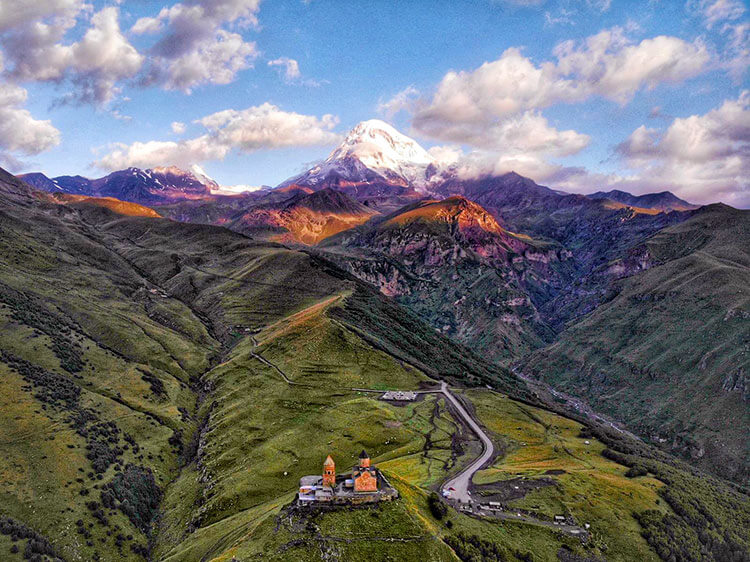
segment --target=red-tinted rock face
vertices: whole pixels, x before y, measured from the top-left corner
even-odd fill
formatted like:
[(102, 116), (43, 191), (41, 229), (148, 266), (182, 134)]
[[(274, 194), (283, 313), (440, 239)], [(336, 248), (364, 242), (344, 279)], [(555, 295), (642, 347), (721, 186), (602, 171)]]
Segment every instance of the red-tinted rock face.
[(505, 230), (495, 218), (479, 205), (462, 197), (451, 197), (443, 200), (426, 200), (406, 207), (382, 219), (376, 218), (366, 225), (340, 234), (323, 243), (323, 247), (333, 249), (329, 257), (360, 278), (378, 286), (384, 294), (395, 297), (427, 317), (444, 333), (476, 346), (491, 357), (501, 358), (541, 345), (548, 334), (529, 294), (544, 295), (562, 284), (570, 257), (561, 247), (550, 244), (543, 244)]
[(364, 223), (377, 213), (342, 193), (331, 189), (325, 189), (311, 194), (300, 194), (279, 204), (266, 205), (254, 208), (242, 214), (230, 225), (233, 229), (247, 234), (266, 237), (281, 241), (301, 243), (311, 245), (342, 231), (349, 229)]

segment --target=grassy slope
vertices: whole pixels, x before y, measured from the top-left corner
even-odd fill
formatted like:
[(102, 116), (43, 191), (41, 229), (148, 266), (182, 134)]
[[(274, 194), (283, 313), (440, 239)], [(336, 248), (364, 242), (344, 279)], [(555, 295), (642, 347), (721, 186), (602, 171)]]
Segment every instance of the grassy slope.
[[(27, 384), (9, 364), (0, 361), (1, 394), (0, 431), (3, 454), (0, 458), (0, 512), (22, 521), (53, 540), (55, 545), (68, 560), (91, 560), (97, 553), (116, 553), (115, 535), (133, 536), (122, 547), (123, 558), (139, 559), (129, 548), (130, 544), (146, 545), (146, 539), (120, 511), (107, 510), (108, 528), (95, 520), (85, 502), (98, 501), (101, 486), (114, 478), (118, 467), (111, 464), (98, 480), (87, 456), (90, 440), (77, 432), (69, 421), (76, 407), (93, 411), (97, 423), (114, 422), (120, 433), (112, 444), (124, 449), (119, 464), (136, 463), (153, 469), (157, 483), (165, 485), (177, 467), (177, 455), (169, 441), (176, 431), (190, 429), (177, 408), (191, 408), (195, 400), (186, 383), (203, 371), (220, 346), (183, 302), (148, 292), (149, 283), (120, 258), (91, 239), (87, 228), (66, 218), (71, 210), (48, 206), (45, 216), (0, 208), (0, 264), (0, 327), (0, 348), (61, 377), (80, 389), (80, 402), (71, 409), (37, 399), (43, 387)], [(78, 357), (81, 368), (64, 369), (60, 356), (52, 352), (56, 345)], [(80, 518), (90, 530), (90, 547), (73, 523)], [(156, 394), (144, 379), (145, 372), (161, 382), (162, 392)], [(140, 451), (123, 440), (124, 434), (130, 434)]]
[[(12, 517), (40, 531), (68, 560), (111, 559), (139, 559), (128, 545), (148, 540), (120, 510), (103, 510), (110, 526), (102, 526), (85, 503), (99, 498), (102, 486), (116, 480), (116, 466), (109, 466), (98, 481), (85, 447), (91, 441), (70, 427), (71, 408), (92, 410), (101, 422), (112, 422), (139, 445), (138, 453), (119, 436), (121, 473), (128, 461), (151, 470), (164, 495), (152, 536), (154, 558), (172, 560), (270, 558), (409, 559), (417, 556), (435, 560), (455, 559), (451, 550), (437, 538), (463, 531), (497, 542), (509, 558), (515, 553), (534, 552), (538, 559), (551, 561), (562, 544), (583, 553), (578, 543), (549, 529), (514, 523), (485, 522), (451, 513), (452, 531), (430, 516), (425, 495), (470, 455), (455, 456), (456, 445), (467, 454), (477, 450), (433, 397), (404, 408), (377, 401), (373, 396), (345, 390), (345, 386), (416, 388), (430, 373), (477, 383), (489, 382), (519, 395), (523, 389), (511, 376), (425, 327), (414, 316), (317, 259), (278, 246), (257, 244), (223, 229), (141, 218), (122, 218), (103, 208), (12, 205), (0, 199), (2, 249), (0, 279), (4, 285), (0, 349), (59, 376), (81, 391), (77, 402), (41, 402), (44, 389), (22, 382), (17, 362), (0, 362), (3, 403), (0, 411), (3, 441), (0, 515)], [(404, 499), (377, 512), (334, 512), (311, 522), (277, 522), (278, 509), (292, 499), (298, 476), (318, 471), (325, 454), (332, 451), (344, 469), (362, 447), (366, 447), (399, 489)], [(254, 346), (248, 331), (258, 329), (259, 351), (296, 381), (314, 386), (289, 386), (275, 371), (251, 356)], [(618, 529), (606, 523), (592, 549), (621, 544)], [(563, 484), (557, 501), (576, 507), (577, 486)], [(507, 428), (516, 422), (510, 413), (493, 430), (512, 440)], [(588, 476), (593, 478), (623, 471), (604, 463)], [(142, 371), (162, 382), (163, 392), (153, 392)], [(0, 537), (3, 556), (12, 561), (6, 536)], [(80, 355), (80, 370), (71, 367), (70, 353)], [(124, 535), (121, 555), (115, 543), (119, 533)], [(182, 455), (173, 444), (181, 431)], [(553, 425), (566, 426), (567, 420), (554, 417)], [(642, 491), (643, 507), (649, 507), (647, 491)], [(75, 531), (78, 518), (87, 532)]]
[(504, 438), (508, 447), (506, 456), (476, 476), (475, 482), (485, 484), (511, 479), (520, 476), (533, 480), (542, 477), (549, 478), (548, 471), (564, 473), (554, 475), (555, 485), (533, 491), (523, 498), (509, 502), (510, 506), (534, 510), (551, 518), (557, 514), (571, 514), (579, 524), (590, 523), (593, 535), (607, 544), (606, 555), (608, 559), (627, 559), (631, 556), (641, 560), (658, 559), (640, 535), (640, 526), (632, 514), (649, 509), (672, 511), (658, 499), (656, 491), (664, 485), (653, 477), (625, 478), (626, 468), (600, 455), (606, 446), (594, 438), (580, 436), (581, 424), (494, 394), (472, 391), (468, 395), (476, 407), (477, 414), (490, 430)]
[(663, 439), (669, 447), (726, 476), (746, 483), (750, 477), (750, 449), (747, 437), (750, 416), (747, 374), (750, 369), (750, 357), (747, 352), (748, 316), (750, 312), (750, 213), (712, 205), (682, 224), (661, 231), (646, 243), (648, 251), (663, 264), (621, 281), (614, 298), (577, 323), (567, 328), (553, 345), (532, 355), (523, 367), (561, 388), (584, 396), (597, 408), (615, 415), (644, 434)]
[[(552, 530), (514, 523), (481, 522), (452, 512), (452, 531), (428, 514), (426, 494), (479, 450), (475, 441), (462, 441), (465, 457), (451, 458), (451, 441), (458, 428), (442, 402), (432, 397), (404, 407), (381, 402), (368, 395), (350, 391), (344, 387), (416, 388), (426, 376), (376, 349), (331, 317), (337, 302), (329, 299), (271, 325), (258, 334), (258, 351), (296, 382), (312, 386), (289, 386), (274, 370), (251, 357), (252, 342), (245, 338), (223, 362), (204, 377), (214, 386), (215, 406), (203, 405), (209, 421), (201, 442), (198, 470), (203, 486), (193, 487), (196, 473), (186, 471), (167, 496), (157, 554), (169, 561), (249, 559), (318, 560), (327, 555), (344, 561), (367, 555), (377, 560), (423, 557), (430, 560), (452, 560), (452, 553), (436, 538), (463, 531), (496, 541), (509, 553), (536, 552), (540, 560), (552, 560), (562, 543), (581, 551), (577, 541), (559, 536)], [(378, 511), (337, 512), (316, 517), (312, 522), (276, 517), (280, 506), (292, 500), (300, 475), (319, 472), (322, 459), (331, 451), (342, 471), (355, 462), (358, 451), (365, 447), (401, 492), (403, 499)], [(618, 527), (607, 520), (594, 553), (606, 542), (618, 543)], [(647, 488), (640, 508), (656, 507), (654, 492)], [(559, 495), (572, 503), (579, 494), (571, 485)], [(488, 404), (510, 402), (498, 395), (479, 394)], [(180, 534), (187, 522), (198, 528), (194, 533)], [(594, 467), (592, 477), (608, 478), (608, 473)], [(556, 424), (574, 423), (550, 414), (546, 414)], [(635, 536), (641, 552), (650, 552), (642, 538)], [(608, 471), (614, 471), (615, 463), (601, 459)], [(611, 559), (627, 560), (619, 548)], [(196, 515), (188, 508), (193, 502), (201, 506)], [(638, 526), (628, 513), (632, 525)]]

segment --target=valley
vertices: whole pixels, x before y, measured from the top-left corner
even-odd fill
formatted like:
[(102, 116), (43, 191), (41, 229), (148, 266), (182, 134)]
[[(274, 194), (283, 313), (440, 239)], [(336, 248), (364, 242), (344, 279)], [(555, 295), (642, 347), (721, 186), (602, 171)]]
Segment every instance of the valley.
[[(666, 196), (635, 201), (562, 194), (515, 174), (464, 182), (450, 169), (437, 170), (419, 148), (372, 121), (353, 131), (327, 162), (273, 189), (239, 196), (219, 195), (198, 176), (171, 170), (165, 191), (138, 170), (70, 188), (56, 177), (52, 186), (33, 175), (34, 188), (5, 172), (0, 177), (0, 373), (0, 432), (2, 436), (0, 550), (10, 560), (203, 560), (551, 560), (747, 560), (750, 507), (747, 497), (747, 359), (748, 212), (717, 205), (698, 208)], [(327, 453), (352, 462), (364, 447), (399, 492), (399, 501), (367, 509), (302, 512), (291, 507), (300, 475), (317, 474)], [(386, 390), (416, 390), (415, 402), (381, 401)], [(385, 129), (399, 152), (374, 151)], [(445, 490), (455, 494), (448, 509), (439, 497)]]

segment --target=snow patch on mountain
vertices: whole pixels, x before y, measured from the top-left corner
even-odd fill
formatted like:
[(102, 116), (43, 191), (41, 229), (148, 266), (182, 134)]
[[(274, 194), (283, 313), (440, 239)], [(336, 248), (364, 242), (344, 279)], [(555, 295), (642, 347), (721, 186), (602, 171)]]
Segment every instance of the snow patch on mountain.
[(387, 182), (411, 187), (426, 192), (439, 166), (439, 162), (413, 139), (401, 133), (390, 125), (380, 120), (373, 119), (360, 123), (352, 129), (341, 144), (333, 150), (325, 161), (302, 174), (284, 182), (279, 187), (295, 184), (309, 186), (319, 185), (331, 177), (337, 177), (353, 182), (370, 182), (379, 178)]
[(218, 182), (217, 182), (212, 178), (197, 164), (192, 164), (188, 171), (202, 183), (210, 187), (219, 186)]

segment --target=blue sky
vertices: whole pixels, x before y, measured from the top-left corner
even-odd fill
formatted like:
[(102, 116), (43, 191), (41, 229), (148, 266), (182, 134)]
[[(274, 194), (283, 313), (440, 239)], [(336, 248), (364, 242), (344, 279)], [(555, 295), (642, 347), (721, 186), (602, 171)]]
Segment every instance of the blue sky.
[[(1, 85), (13, 95), (0, 96), (0, 116), (35, 133), (22, 141), (0, 126), (1, 165), (20, 171), (42, 170), (49, 175), (74, 174), (97, 176), (122, 165), (199, 164), (221, 184), (274, 185), (327, 155), (339, 137), (359, 121), (376, 117), (388, 121), (427, 147), (442, 147), (467, 175), (517, 169), (541, 183), (575, 191), (618, 188), (639, 192), (669, 189), (698, 202), (721, 200), (748, 207), (748, 152), (748, 7), (741, 0), (635, 1), (598, 0), (362, 2), (224, 0), (169, 2), (136, 1), (84, 3), (80, 0), (39, 0), (30, 9), (23, 0), (10, 0), (10, 14), (0, 11), (0, 51), (5, 65)], [(40, 45), (34, 29), (45, 24), (57, 38)], [(36, 66), (19, 55), (35, 44), (38, 53)], [(203, 118), (235, 109), (211, 125)], [(541, 74), (524, 87), (530, 69)], [(402, 103), (387, 103), (403, 91)], [(446, 81), (449, 72), (457, 72), (458, 80)], [(172, 47), (180, 39), (186, 42), (180, 51)], [(559, 44), (572, 40), (566, 52)]]

